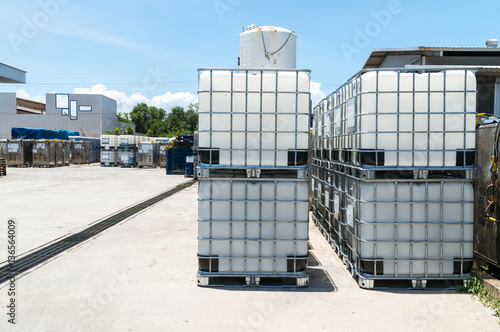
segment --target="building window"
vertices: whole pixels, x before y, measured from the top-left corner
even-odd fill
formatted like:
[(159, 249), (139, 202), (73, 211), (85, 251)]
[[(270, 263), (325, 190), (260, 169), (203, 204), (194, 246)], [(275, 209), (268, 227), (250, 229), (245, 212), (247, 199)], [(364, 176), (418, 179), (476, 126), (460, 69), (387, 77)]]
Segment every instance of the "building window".
[(91, 112), (92, 110), (92, 106), (85, 105), (81, 105), (80, 107), (79, 105), (79, 111), (82, 112)]
[(56, 108), (61, 109), (67, 109), (69, 106), (68, 101), (69, 103), (69, 95), (67, 94), (56, 94)]
[(62, 109), (61, 112), (62, 116), (68, 116), (69, 114), (69, 110), (66, 108)]
[(70, 119), (73, 120), (77, 120), (77, 102), (76, 100), (72, 100), (70, 103)]

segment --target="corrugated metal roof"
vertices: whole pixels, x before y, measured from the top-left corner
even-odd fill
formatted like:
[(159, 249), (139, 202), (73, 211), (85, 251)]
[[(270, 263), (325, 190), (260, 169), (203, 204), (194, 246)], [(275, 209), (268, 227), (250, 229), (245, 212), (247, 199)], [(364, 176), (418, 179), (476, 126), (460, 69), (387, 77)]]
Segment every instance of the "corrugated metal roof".
[[(376, 68), (380, 68), (380, 67), (389, 55), (419, 55), (427, 57), (442, 57), (444, 52), (447, 52), (446, 56), (477, 57), (478, 53), (485, 58), (500, 57), (500, 48), (486, 47), (445, 47), (421, 46), (420, 47), (402, 48), (374, 49), (364, 64), (363, 69)], [(475, 63), (471, 61), (470, 65), (482, 64), (480, 63)], [(457, 55), (449, 54), (453, 52), (457, 52)], [(495, 53), (489, 56), (488, 53)]]

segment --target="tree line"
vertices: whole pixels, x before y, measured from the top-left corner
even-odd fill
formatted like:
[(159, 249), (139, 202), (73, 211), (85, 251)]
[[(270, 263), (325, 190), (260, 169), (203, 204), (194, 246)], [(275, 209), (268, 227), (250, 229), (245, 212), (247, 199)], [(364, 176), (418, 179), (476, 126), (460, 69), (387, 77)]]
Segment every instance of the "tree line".
[[(180, 134), (192, 133), (197, 130), (198, 124), (198, 115), (196, 111), (197, 104), (190, 104), (185, 111), (183, 107), (179, 106), (172, 108), (168, 114), (164, 109), (150, 106), (145, 103), (141, 103), (136, 105), (130, 113), (117, 113), (117, 119), (118, 121), (135, 125), (135, 132), (145, 134), (150, 137), (173, 137)], [(133, 131), (131, 127), (124, 124), (119, 128), (115, 128), (114, 132), (108, 134), (132, 134)]]

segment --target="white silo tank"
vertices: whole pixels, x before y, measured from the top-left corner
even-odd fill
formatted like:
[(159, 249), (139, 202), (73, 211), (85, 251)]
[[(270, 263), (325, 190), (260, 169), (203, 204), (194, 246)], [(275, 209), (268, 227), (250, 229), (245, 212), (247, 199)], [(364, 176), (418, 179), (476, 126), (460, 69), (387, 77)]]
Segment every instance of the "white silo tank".
[(270, 26), (258, 27), (252, 25), (240, 34), (240, 67), (244, 69), (252, 68), (270, 68), (285, 69), (296, 68), (296, 36), (295, 32), (283, 28)]

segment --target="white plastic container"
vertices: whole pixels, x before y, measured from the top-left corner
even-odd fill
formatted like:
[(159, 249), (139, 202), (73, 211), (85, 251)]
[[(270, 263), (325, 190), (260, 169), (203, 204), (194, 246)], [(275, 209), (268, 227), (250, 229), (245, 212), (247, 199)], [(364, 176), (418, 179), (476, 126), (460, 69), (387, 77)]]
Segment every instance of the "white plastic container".
[[(399, 90), (398, 86), (398, 74), (394, 72), (378, 72), (378, 97), (375, 93), (377, 89), (377, 73), (367, 73), (361, 76), (361, 91), (360, 122), (358, 130), (361, 134), (360, 148), (394, 150), (385, 152), (386, 166), (402, 165), (407, 166), (423, 166), (456, 166), (456, 150), (475, 149), (475, 123), (476, 101), (476, 80), (473, 72), (460, 70), (445, 72), (419, 74), (405, 73), (399, 74)], [(368, 132), (377, 132), (377, 138), (372, 134), (362, 134)], [(399, 157), (397, 150), (411, 150), (407, 152), (399, 152)], [(398, 93), (393, 91), (408, 91)]]
[(457, 166), (457, 151), (471, 150), (475, 149), (476, 83), (476, 77), (471, 70), (452, 69), (439, 72), (404, 72), (377, 70), (361, 73), (322, 102), (330, 101), (328, 109), (321, 104), (317, 106), (323, 121), (332, 120), (332, 131), (327, 128), (323, 131), (323, 136), (330, 134), (335, 140), (332, 149), (375, 150), (384, 152), (384, 166), (416, 166), (449, 167)]
[(120, 135), (101, 135), (101, 148), (110, 149), (119, 147), (120, 143)]
[(248, 27), (244, 32), (240, 33), (240, 67), (243, 69), (268, 68), (296, 68), (296, 33), (283, 28), (269, 26), (261, 27), (257, 27), (254, 25)]
[(286, 273), (289, 260), (298, 257), (308, 257), (308, 188), (306, 180), (273, 180), (251, 181), (244, 179), (221, 180), (199, 179), (199, 202), (198, 255), (206, 257), (218, 257), (218, 272), (237, 273), (243, 272), (264, 273), (282, 272)]
[[(351, 243), (358, 257), (364, 260), (388, 260), (383, 263), (383, 275), (451, 275), (455, 273), (454, 260), (473, 259), (473, 221), (474, 195), (472, 181), (451, 180), (419, 182), (407, 181), (395, 182), (349, 180), (346, 186), (353, 189), (352, 193), (346, 193), (343, 220), (350, 234)], [(337, 201), (332, 205), (334, 214), (341, 214), (343, 211), (335, 211), (339, 205)], [(342, 193), (338, 190), (334, 190), (334, 197), (339, 197)]]
[(101, 165), (106, 166), (118, 166), (119, 158), (119, 151), (115, 149), (104, 149), (100, 151), (100, 157)]
[(199, 147), (220, 150), (220, 165), (243, 165), (288, 166), (288, 150), (308, 150), (310, 96), (309, 87), (309, 76), (307, 71), (267, 71), (255, 72), (223, 70), (201, 70), (199, 78)]
[(134, 135), (120, 135), (119, 138), (119, 145), (136, 145), (138, 140), (139, 140), (140, 136)]

